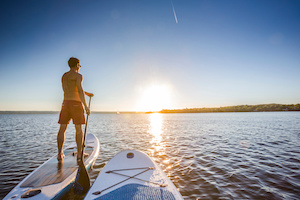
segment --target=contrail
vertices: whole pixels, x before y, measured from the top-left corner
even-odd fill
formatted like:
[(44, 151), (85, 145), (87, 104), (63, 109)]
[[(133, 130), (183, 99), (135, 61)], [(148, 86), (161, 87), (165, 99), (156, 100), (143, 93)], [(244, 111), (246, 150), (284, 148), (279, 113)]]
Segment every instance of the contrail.
[(173, 11), (175, 20), (178, 25), (178, 20), (176, 14), (173, 3), (173, 1), (171, 0)]

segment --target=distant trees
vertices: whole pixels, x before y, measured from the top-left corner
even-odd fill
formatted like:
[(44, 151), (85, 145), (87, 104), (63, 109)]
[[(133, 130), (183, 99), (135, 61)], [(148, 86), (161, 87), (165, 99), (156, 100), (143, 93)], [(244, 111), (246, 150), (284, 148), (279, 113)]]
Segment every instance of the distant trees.
[(253, 112), (282, 111), (300, 111), (300, 104), (286, 104), (288, 105), (282, 104), (262, 104), (260, 105), (245, 105), (231, 106), (215, 108), (194, 108), (176, 109), (172, 110), (166, 109), (161, 110), (160, 113), (199, 113), (218, 112)]

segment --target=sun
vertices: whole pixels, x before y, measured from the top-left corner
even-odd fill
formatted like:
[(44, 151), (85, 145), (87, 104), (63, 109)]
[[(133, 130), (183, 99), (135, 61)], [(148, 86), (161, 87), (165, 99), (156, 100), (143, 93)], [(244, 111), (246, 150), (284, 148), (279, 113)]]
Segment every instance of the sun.
[(138, 104), (137, 111), (141, 111), (145, 112), (150, 111), (159, 111), (170, 107), (171, 99), (170, 95), (171, 91), (169, 86), (165, 85), (153, 85), (143, 88), (141, 88), (141, 93), (140, 98)]

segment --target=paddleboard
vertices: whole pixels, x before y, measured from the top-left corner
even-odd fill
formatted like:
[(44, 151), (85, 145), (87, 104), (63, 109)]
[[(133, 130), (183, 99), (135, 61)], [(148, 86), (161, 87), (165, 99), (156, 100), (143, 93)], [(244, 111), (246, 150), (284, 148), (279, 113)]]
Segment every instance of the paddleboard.
[[(72, 188), (74, 182), (76, 177), (78, 165), (77, 164), (77, 147), (75, 142), (63, 150), (65, 157), (62, 162), (57, 160), (57, 154), (48, 160), (39, 167), (32, 172), (5, 196), (4, 200), (28, 199), (29, 200), (40, 200), (59, 199)], [(99, 154), (100, 150), (100, 144), (97, 138), (92, 134), (87, 134), (86, 138), (85, 153), (89, 155), (84, 159), (84, 163), (87, 169), (89, 169), (93, 165), (97, 158)]]
[(127, 150), (119, 153), (108, 162), (102, 170), (83, 200), (109, 200), (113, 199), (124, 200), (155, 200), (182, 200), (183, 198), (172, 182), (158, 165), (148, 156), (142, 152), (134, 150)]

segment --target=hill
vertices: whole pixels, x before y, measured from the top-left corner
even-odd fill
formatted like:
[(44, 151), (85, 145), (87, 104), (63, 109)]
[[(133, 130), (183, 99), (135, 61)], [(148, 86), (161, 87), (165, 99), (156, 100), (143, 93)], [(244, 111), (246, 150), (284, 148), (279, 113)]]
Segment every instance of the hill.
[(244, 105), (230, 106), (215, 108), (194, 108), (176, 109), (172, 110), (166, 109), (161, 110), (159, 113), (199, 113), (220, 112), (260, 112), (281, 111), (300, 111), (300, 104), (263, 104), (259, 105)]

